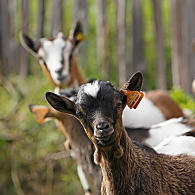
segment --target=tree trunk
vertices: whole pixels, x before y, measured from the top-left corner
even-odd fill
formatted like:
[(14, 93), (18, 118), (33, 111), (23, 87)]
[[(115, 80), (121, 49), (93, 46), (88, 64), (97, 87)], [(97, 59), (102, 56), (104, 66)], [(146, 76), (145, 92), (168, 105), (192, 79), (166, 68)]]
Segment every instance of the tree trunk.
[(3, 72), (3, 61), (2, 63), (3, 57), (3, 49), (2, 42), (3, 40), (2, 38), (3, 34), (2, 36), (3, 28), (3, 24), (2, 17), (3, 19), (2, 10), (2, 1), (0, 1), (0, 78), (1, 80), (1, 75)]
[(106, 23), (107, 19), (107, 14), (106, 16), (107, 8), (107, 1), (105, 0), (96, 0), (97, 9), (96, 26), (96, 34), (97, 32), (96, 38), (97, 36), (96, 40), (97, 50), (96, 48), (97, 54), (97, 65), (101, 67), (103, 63), (104, 49), (104, 27)]
[(164, 50), (164, 45), (163, 41), (164, 37), (163, 30), (162, 18), (161, 9), (161, 1), (157, 0), (154, 0), (152, 1), (153, 5), (154, 14), (155, 26), (156, 42), (157, 54), (157, 87), (161, 89), (166, 89), (166, 66)]
[(145, 69), (144, 50), (144, 39), (143, 26), (143, 22), (142, 5), (142, 1), (140, 0), (133, 0), (132, 3), (132, 42), (132, 72), (141, 71), (144, 73)]
[(173, 86), (176, 87), (180, 87), (184, 89), (185, 89), (185, 74), (184, 76), (185, 69), (184, 52), (184, 48), (183, 25), (183, 21), (182, 12), (183, 4), (183, 0), (171, 0), (171, 18), (172, 38), (172, 68)]
[(45, 16), (45, 0), (39, 0), (38, 3), (38, 8), (37, 23), (37, 40), (41, 38), (42, 37), (44, 37), (44, 32)]
[(62, 19), (63, 11), (63, 0), (54, 0), (56, 1), (52, 1), (52, 23), (51, 36), (55, 36), (58, 32), (62, 31), (62, 24), (63, 20), (62, 22), (63, 18)]
[(1, 70), (3, 74), (7, 74), (9, 70), (8, 67), (9, 67), (8, 62), (9, 51), (8, 48), (9, 39), (8, 18), (8, 4), (7, 0), (2, 0), (0, 1), (1, 13), (1, 19), (0, 17), (1, 23), (1, 47), (2, 57), (1, 62), (2, 60), (2, 65)]
[(126, 31), (125, 19), (126, 7), (126, 0), (116, 0), (116, 5), (117, 11), (116, 9), (117, 15), (117, 19), (116, 17), (117, 25), (117, 50), (118, 68), (118, 74), (119, 86), (122, 86), (123, 82), (124, 84), (126, 80), (126, 54), (125, 56), (126, 49), (125, 45), (126, 47), (125, 41), (126, 35), (125, 31)]
[[(29, 0), (22, 0), (22, 31), (26, 33), (27, 35), (29, 31)], [(28, 73), (29, 69), (28, 64), (28, 56), (27, 52), (24, 48), (20, 47), (21, 48), (20, 57), (20, 75), (24, 77), (26, 77)]]
[(18, 64), (18, 61), (16, 53), (18, 51), (17, 46), (15, 39), (15, 8), (15, 1), (9, 0), (8, 0), (8, 4), (9, 24), (9, 39), (8, 43), (9, 51), (9, 59), (8, 57), (9, 71), (11, 73), (16, 73), (17, 68)]
[[(79, 21), (81, 22), (83, 26), (84, 33), (87, 37), (88, 27), (88, 20), (87, 16), (88, 4), (87, 0), (74, 0), (74, 7), (73, 11), (74, 9), (73, 16), (73, 21), (74, 25), (77, 21)], [(80, 56), (82, 63), (80, 64), (84, 65), (88, 62), (86, 62), (87, 57), (85, 56), (87, 56), (86, 51), (87, 53), (87, 38), (82, 44), (81, 42), (82, 46), (80, 50), (79, 48), (79, 58)]]
[(97, 10), (96, 27), (97, 37), (96, 41), (97, 49), (97, 62), (100, 67), (103, 67), (103, 78), (107, 80), (109, 80), (110, 71), (109, 52), (109, 32), (107, 14), (107, 1), (105, 0), (96, 0), (97, 6)]
[(185, 88), (186, 92), (193, 94), (192, 91), (192, 82), (194, 78), (195, 80), (195, 54), (192, 49), (192, 41), (194, 37), (195, 39), (195, 29), (193, 24), (195, 20), (195, 1), (193, 0), (187, 0), (185, 1), (184, 10), (184, 24), (183, 28), (184, 32), (184, 47), (186, 67), (185, 68), (186, 84)]

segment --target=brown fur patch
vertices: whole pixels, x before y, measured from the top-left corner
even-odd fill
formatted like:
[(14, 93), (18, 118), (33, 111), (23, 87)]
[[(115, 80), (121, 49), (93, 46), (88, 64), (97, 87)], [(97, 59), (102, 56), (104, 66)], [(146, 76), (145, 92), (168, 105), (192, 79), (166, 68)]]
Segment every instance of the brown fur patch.
[(71, 79), (69, 83), (68, 82), (68, 86), (70, 86), (76, 81), (77, 81), (79, 86), (81, 86), (81, 85), (86, 83), (86, 81), (82, 75), (79, 69), (76, 61), (76, 57), (73, 55), (72, 54), (71, 63), (71, 69), (70, 73)]
[(166, 91), (162, 90), (152, 90), (154, 91), (149, 91), (146, 95), (147, 98), (155, 105), (161, 110), (164, 115), (166, 119), (167, 120), (173, 118), (183, 117), (184, 115), (182, 110), (178, 105), (169, 95)]

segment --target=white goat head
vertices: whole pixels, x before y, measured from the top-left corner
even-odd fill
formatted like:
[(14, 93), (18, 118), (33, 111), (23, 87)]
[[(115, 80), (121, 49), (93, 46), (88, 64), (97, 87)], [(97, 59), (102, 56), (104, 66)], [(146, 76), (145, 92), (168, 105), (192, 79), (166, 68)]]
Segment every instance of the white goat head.
[(62, 32), (60, 32), (54, 37), (49, 39), (45, 38), (41, 38), (37, 43), (31, 39), (27, 34), (21, 33), (20, 39), (22, 44), (24, 48), (31, 52), (38, 60), (44, 71), (46, 73), (50, 80), (55, 86), (60, 87), (64, 85), (68, 85), (68, 84), (71, 80), (71, 71), (75, 70), (71, 70), (71, 66), (72, 56), (75, 49), (78, 45), (79, 43), (85, 39), (85, 35), (84, 37), (83, 32), (82, 26), (80, 22), (77, 22), (77, 23), (72, 29), (68, 38), (65, 37)]

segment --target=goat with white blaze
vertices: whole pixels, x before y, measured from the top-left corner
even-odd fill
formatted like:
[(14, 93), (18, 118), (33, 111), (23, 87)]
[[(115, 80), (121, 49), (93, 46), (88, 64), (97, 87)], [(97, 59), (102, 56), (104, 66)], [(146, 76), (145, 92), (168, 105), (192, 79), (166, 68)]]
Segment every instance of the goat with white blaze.
[[(185, 194), (187, 195), (195, 193), (195, 175), (195, 157), (185, 155), (173, 156), (158, 154), (152, 149), (132, 141), (128, 136), (122, 124), (122, 113), (127, 103), (127, 97), (123, 91), (140, 91), (142, 83), (142, 73), (136, 73), (122, 88), (120, 91), (114, 88), (109, 82), (101, 81), (97, 81), (99, 86), (94, 97), (89, 91), (89, 84), (93, 88), (94, 83), (82, 85), (79, 90), (75, 102), (71, 101), (68, 99), (49, 92), (46, 95), (48, 102), (56, 109), (60, 111), (74, 116), (81, 122), (87, 135), (94, 145), (96, 149), (95, 156), (95, 161), (100, 164), (102, 170), (103, 178), (101, 190), (101, 194), (149, 194), (153, 195), (160, 194)], [(86, 94), (86, 86), (88, 93)]]

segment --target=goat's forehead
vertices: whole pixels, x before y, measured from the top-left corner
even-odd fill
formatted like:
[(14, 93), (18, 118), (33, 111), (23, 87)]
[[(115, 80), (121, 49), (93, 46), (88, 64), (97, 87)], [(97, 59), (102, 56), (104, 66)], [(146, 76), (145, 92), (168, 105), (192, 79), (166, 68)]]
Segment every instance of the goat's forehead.
[(95, 103), (100, 102), (100, 103), (103, 101), (108, 103), (113, 101), (114, 98), (120, 98), (120, 94), (118, 90), (117, 90), (112, 86), (110, 82), (106, 81), (101, 81), (97, 80), (91, 83), (88, 83), (80, 87), (79, 91), (78, 91), (76, 103), (81, 104), (89, 104), (93, 102)]
[(50, 53), (51, 55), (55, 53), (55, 52), (59, 52), (61, 50), (65, 48), (65, 51), (71, 51), (71, 49), (73, 46), (70, 40), (66, 39), (62, 37), (58, 37), (52, 40), (46, 39), (43, 39), (41, 42), (42, 47), (40, 48), (45, 51), (44, 52)]

